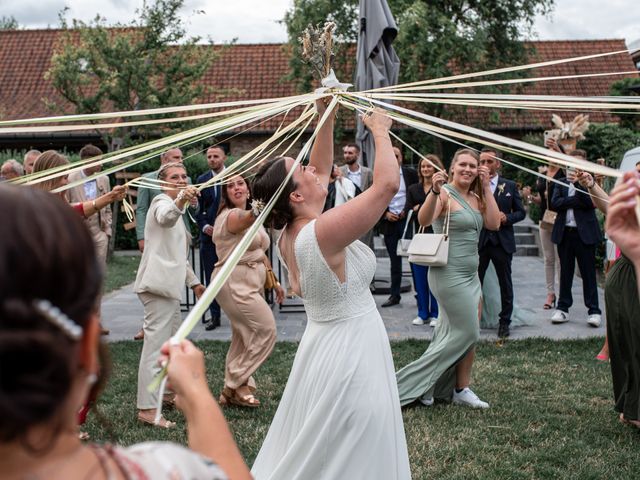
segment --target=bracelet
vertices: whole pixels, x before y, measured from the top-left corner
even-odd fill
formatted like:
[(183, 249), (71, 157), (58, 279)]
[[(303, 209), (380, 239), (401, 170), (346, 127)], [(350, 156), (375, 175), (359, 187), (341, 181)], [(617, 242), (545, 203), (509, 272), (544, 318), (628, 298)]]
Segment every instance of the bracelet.
[(585, 188), (589, 189), (593, 188), (595, 185), (595, 179), (592, 179), (592, 181), (591, 185), (589, 185)]
[(390, 141), (390, 137), (387, 135), (373, 135), (374, 139), (376, 138), (389, 139)]
[(429, 193), (433, 193), (435, 196), (439, 196), (440, 195), (440, 191), (437, 191), (437, 192), (432, 188), (434, 187), (431, 187)]

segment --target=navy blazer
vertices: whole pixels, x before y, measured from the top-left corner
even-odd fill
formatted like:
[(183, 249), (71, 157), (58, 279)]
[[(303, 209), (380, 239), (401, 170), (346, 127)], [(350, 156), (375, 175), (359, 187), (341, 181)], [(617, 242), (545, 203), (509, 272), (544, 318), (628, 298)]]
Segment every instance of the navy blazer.
[(559, 180), (568, 186), (555, 185), (551, 202), (551, 208), (558, 213), (552, 232), (552, 242), (556, 244), (560, 244), (563, 238), (566, 222), (567, 209), (573, 209), (574, 215), (579, 236), (582, 242), (586, 245), (593, 245), (602, 241), (602, 235), (598, 221), (595, 212), (595, 206), (584, 188), (577, 182), (573, 183), (577, 190), (574, 196), (569, 196), (568, 182), (566, 177)]
[[(405, 184), (405, 192), (408, 199), (409, 188), (413, 185), (419, 182), (419, 178), (416, 170), (412, 168), (403, 165), (401, 168), (402, 170), (402, 174)], [(387, 234), (392, 231), (394, 226), (398, 225), (398, 222), (388, 222), (384, 217), (386, 209), (378, 223), (378, 229), (381, 234)], [(404, 219), (400, 220), (400, 222), (404, 227)], [(406, 212), (406, 199), (405, 202), (405, 208), (402, 209)]]
[[(196, 219), (201, 237), (211, 238), (203, 233), (203, 229), (207, 224), (213, 226), (216, 219), (220, 201), (221, 191), (220, 186), (212, 186), (202, 190), (200, 193), (200, 208), (196, 216)], [(207, 182), (213, 177), (213, 173), (211, 170), (201, 175), (197, 179), (197, 183), (200, 184)]]
[[(526, 212), (523, 206), (519, 191), (515, 182), (511, 181), (499, 176), (497, 186), (494, 195), (498, 208), (506, 217), (506, 224), (501, 224), (498, 231), (493, 231), (492, 234), (496, 235), (499, 243), (506, 252), (513, 254), (516, 250), (516, 246), (513, 225), (518, 222), (522, 221), (526, 216)], [(479, 248), (482, 248), (488, 242), (491, 235), (490, 231), (485, 228), (480, 231)]]

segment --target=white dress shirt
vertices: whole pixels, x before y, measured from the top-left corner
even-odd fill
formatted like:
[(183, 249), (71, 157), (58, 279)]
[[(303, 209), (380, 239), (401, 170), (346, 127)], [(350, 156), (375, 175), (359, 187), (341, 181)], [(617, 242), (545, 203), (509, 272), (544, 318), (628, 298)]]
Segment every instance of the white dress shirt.
[(360, 189), (362, 189), (362, 169), (358, 166), (358, 170), (354, 172), (347, 168), (347, 178), (355, 185)]
[[(566, 226), (571, 227), (577, 227), (577, 224), (575, 219), (574, 210), (571, 208), (567, 210), (566, 217)], [(571, 197), (575, 196), (576, 192), (576, 188), (573, 184), (569, 184), (568, 189), (568, 196)]]
[(400, 170), (400, 187), (398, 191), (389, 204), (388, 209), (391, 213), (398, 215), (403, 211), (406, 204), (406, 185), (403, 176), (403, 172), (401, 167)]

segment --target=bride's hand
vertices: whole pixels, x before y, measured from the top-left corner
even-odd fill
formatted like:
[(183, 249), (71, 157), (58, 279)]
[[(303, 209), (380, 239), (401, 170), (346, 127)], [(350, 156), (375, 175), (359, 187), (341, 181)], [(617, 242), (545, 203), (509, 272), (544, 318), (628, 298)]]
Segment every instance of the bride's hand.
[(360, 116), (365, 125), (371, 132), (374, 136), (378, 134), (383, 135), (387, 135), (392, 125), (392, 120), (382, 108), (376, 108), (373, 110), (365, 113)]

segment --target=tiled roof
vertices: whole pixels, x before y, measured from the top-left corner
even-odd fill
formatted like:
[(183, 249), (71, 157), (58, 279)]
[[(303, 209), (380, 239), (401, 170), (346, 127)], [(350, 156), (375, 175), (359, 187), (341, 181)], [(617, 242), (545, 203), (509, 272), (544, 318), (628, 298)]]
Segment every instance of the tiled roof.
[[(71, 106), (57, 94), (51, 84), (45, 77), (60, 30), (39, 30), (0, 31), (0, 119), (13, 119), (39, 117), (73, 112)], [(292, 82), (284, 80), (289, 71), (286, 46), (281, 44), (239, 44), (224, 47), (214, 46), (221, 54), (205, 76), (204, 81), (211, 91), (201, 99), (203, 103), (225, 100), (271, 98), (293, 95), (297, 93)], [(528, 42), (536, 51), (530, 62), (565, 58), (627, 49), (623, 40), (590, 40), (586, 41), (542, 41)], [(461, 122), (500, 128), (521, 129), (548, 128), (550, 113), (528, 111), (520, 113), (512, 111), (500, 114), (499, 121), (486, 110), (470, 108), (454, 117)], [(522, 93), (590, 96), (607, 95), (612, 82), (624, 77), (614, 76), (523, 84)], [(546, 76), (628, 71), (634, 70), (634, 65), (628, 53), (585, 61), (542, 68), (531, 72), (536, 76)], [(615, 120), (603, 113), (590, 113), (592, 122)], [(52, 112), (45, 106), (52, 101), (61, 106), (66, 106), (63, 111)], [(259, 129), (272, 130), (279, 122), (272, 122)]]

